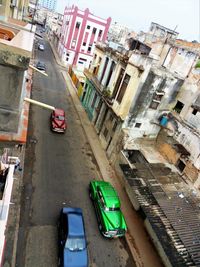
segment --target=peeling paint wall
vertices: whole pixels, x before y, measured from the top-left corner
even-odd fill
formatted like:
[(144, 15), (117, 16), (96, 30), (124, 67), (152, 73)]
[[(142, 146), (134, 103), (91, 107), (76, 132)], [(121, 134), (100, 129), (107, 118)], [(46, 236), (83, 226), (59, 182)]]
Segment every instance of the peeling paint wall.
[(186, 166), (184, 170), (184, 173), (193, 183), (198, 179), (199, 171), (193, 164), (193, 163), (189, 161), (189, 162), (186, 163)]
[(180, 157), (180, 154), (176, 152), (176, 150), (172, 148), (173, 147), (169, 144), (165, 143), (160, 143), (157, 147), (159, 152), (160, 152), (163, 157), (170, 163), (176, 165), (177, 162)]
[(171, 47), (163, 63), (163, 66), (167, 68), (170, 72), (180, 75), (180, 77), (185, 78), (187, 77), (194, 63), (197, 58), (196, 54), (187, 50), (183, 48)]
[(16, 68), (14, 68), (7, 66), (0, 65), (0, 82), (1, 86), (0, 103), (0, 131), (5, 132), (15, 132), (15, 134), (18, 130), (19, 117), (21, 113), (20, 106), (22, 90), (22, 86), (24, 75), (24, 71)]
[[(130, 79), (121, 103), (118, 103), (115, 99), (112, 107), (113, 111), (117, 114), (115, 115), (119, 116), (123, 121), (129, 113), (132, 102), (137, 92), (137, 89), (139, 81), (140, 76), (139, 78), (140, 73), (137, 68), (129, 64), (128, 65), (125, 70), (125, 74), (123, 75), (127, 74), (130, 75)], [(116, 75), (116, 77), (115, 84), (116, 82), (118, 77)], [(120, 89), (118, 92), (119, 93)], [(117, 94), (116, 97), (117, 99)]]
[(183, 126), (179, 121), (178, 123), (178, 130), (175, 135), (174, 138), (188, 150), (191, 154), (190, 159), (193, 163), (196, 168), (200, 169), (200, 140), (199, 135), (192, 131), (191, 128), (190, 128), (183, 124)]
[[(144, 82), (141, 82), (138, 87), (140, 92), (135, 103), (134, 104), (130, 113), (123, 126), (125, 128), (129, 129), (129, 134), (130, 138), (139, 138), (143, 137), (154, 138), (156, 137), (160, 129), (159, 122), (159, 118), (165, 111), (169, 110), (171, 104), (174, 100), (183, 82), (183, 81), (178, 79), (155, 68), (152, 68), (149, 72)], [(160, 101), (156, 100), (158, 105), (156, 109), (151, 106), (156, 95), (160, 96)]]

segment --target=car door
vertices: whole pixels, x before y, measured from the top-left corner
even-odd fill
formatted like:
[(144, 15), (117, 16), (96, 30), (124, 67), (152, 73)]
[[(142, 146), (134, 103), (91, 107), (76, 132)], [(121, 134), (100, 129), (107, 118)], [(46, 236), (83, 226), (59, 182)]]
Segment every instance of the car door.
[(58, 240), (59, 244), (58, 243), (59, 247), (59, 256), (61, 265), (62, 267), (63, 262), (64, 258), (63, 260), (64, 249), (67, 237), (68, 232), (67, 223), (67, 217), (65, 213), (61, 212), (59, 224), (59, 231), (58, 229), (59, 236)]
[(98, 188), (97, 190), (97, 194), (96, 203), (97, 205), (96, 206), (97, 214), (99, 221), (101, 224), (103, 223), (102, 218), (103, 207), (102, 203), (102, 199), (103, 197), (101, 192)]

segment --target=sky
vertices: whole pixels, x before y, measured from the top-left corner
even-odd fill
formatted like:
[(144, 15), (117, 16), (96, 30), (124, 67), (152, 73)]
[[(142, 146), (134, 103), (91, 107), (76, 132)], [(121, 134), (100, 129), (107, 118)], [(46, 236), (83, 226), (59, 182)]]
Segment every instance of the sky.
[(82, 10), (89, 8), (90, 12), (97, 16), (101, 17), (105, 19), (111, 17), (113, 22), (117, 22), (131, 29), (136, 32), (143, 31), (148, 31), (150, 26), (151, 22), (155, 22), (173, 30), (175, 29), (179, 34), (178, 38), (190, 41), (196, 40), (200, 42), (200, 0), (73, 0), (57, 0), (57, 12), (63, 13), (65, 6), (72, 6), (73, 4), (77, 6)]

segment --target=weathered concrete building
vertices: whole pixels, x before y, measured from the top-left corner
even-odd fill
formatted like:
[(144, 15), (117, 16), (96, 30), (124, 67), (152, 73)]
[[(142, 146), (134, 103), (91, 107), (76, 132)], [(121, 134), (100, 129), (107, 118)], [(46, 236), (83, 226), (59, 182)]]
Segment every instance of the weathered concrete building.
[(32, 74), (29, 65), (31, 59), (34, 39), (34, 34), (31, 30), (36, 30), (30, 25), (23, 22), (7, 18), (4, 22), (0, 22), (0, 90), (1, 94), (0, 99), (0, 265), (2, 265), (3, 256), (3, 252), (5, 248), (5, 234), (13, 185), (14, 181), (14, 168), (17, 157), (15, 157), (14, 149), (16, 144), (22, 144), (26, 142), (28, 126), (28, 122), (29, 104), (24, 101), (24, 97), (30, 97), (31, 85), (31, 80)]
[(1, 87), (0, 110), (0, 134), (7, 140), (14, 141), (25, 142), (25, 137), (22, 132), (23, 132), (23, 124), (24, 116), (23, 118), (24, 104), (25, 106), (23, 99), (26, 93), (27, 81), (28, 74), (27, 71), (29, 67), (30, 59), (32, 55), (32, 51), (34, 38), (34, 33), (29, 31), (31, 26), (25, 23), (20, 22), (18, 25), (17, 22), (12, 20), (12, 23), (0, 23), (1, 32), (0, 47), (0, 81)]
[[(199, 82), (200, 74), (198, 68), (198, 60), (199, 56), (200, 48), (199, 44), (195, 44), (178, 41), (177, 40), (178, 52), (181, 48), (183, 54), (184, 52), (186, 59), (185, 63), (188, 63), (189, 71), (186, 71), (186, 64), (184, 66), (182, 69), (182, 74), (185, 78), (184, 82), (173, 106), (172, 106), (168, 122), (165, 127), (170, 128), (170, 136), (173, 136), (173, 140), (167, 142), (162, 148), (163, 155), (168, 157), (168, 160), (174, 164), (182, 174), (189, 178), (192, 183), (198, 188), (200, 183), (199, 178), (200, 163), (199, 158), (200, 148), (199, 123)], [(173, 145), (178, 142), (182, 147), (182, 151), (175, 149), (177, 148)], [(177, 60), (176, 64), (180, 63), (180, 58), (174, 58)]]
[[(199, 134), (199, 114), (200, 110), (199, 83), (199, 44), (186, 42), (176, 39), (177, 33), (166, 28), (161, 31), (160, 26), (156, 24), (152, 30), (156, 34), (148, 36), (149, 43), (132, 39), (129, 45), (130, 50), (116, 49), (103, 45), (97, 45), (92, 64), (89, 70), (84, 70), (87, 78), (84, 90), (80, 97), (81, 101), (99, 136), (102, 145), (115, 169), (121, 177), (126, 191), (134, 208), (142, 213), (145, 225), (162, 259), (165, 266), (198, 266), (200, 261), (199, 252), (200, 233), (199, 228), (199, 212), (200, 194), (194, 189), (199, 187), (200, 183), (199, 170), (200, 141)], [(162, 38), (158, 39), (160, 33)]]
[[(86, 84), (85, 93), (81, 99), (88, 112), (90, 117), (94, 122), (103, 144), (110, 156), (116, 144), (116, 140), (113, 135), (116, 129), (120, 132), (122, 128), (126, 135), (127, 144), (124, 147), (130, 146), (130, 140), (137, 138), (148, 137), (155, 138), (160, 130), (159, 119), (164, 111), (169, 109), (173, 102), (183, 82), (182, 76), (176, 74), (174, 75), (166, 68), (159, 66), (162, 65), (151, 57), (151, 49), (143, 44), (137, 41), (137, 46), (133, 47), (133, 51), (116, 51), (108, 47), (102, 46), (97, 46), (93, 64), (90, 71), (93, 72), (94, 76), (88, 74), (89, 82)], [(110, 117), (112, 118), (111, 128), (106, 126), (106, 122), (110, 116), (109, 114), (114, 114)], [(93, 87), (93, 93), (91, 93), (89, 89)]]
[(0, 10), (0, 20), (7, 20), (7, 18), (19, 19), (20, 20), (24, 18), (28, 15), (28, 8), (29, 0), (20, 1), (14, 0), (9, 1), (5, 0), (3, 0), (1, 1)]

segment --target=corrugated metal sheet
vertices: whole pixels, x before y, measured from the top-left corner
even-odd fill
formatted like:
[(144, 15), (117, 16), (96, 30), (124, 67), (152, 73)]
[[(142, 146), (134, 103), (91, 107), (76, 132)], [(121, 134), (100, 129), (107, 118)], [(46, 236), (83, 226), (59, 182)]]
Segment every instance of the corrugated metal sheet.
[(130, 169), (129, 165), (124, 164), (120, 165), (125, 177), (132, 188), (140, 204), (142, 211), (148, 219), (158, 238), (169, 260), (174, 267), (195, 266), (200, 266), (200, 202), (189, 195), (184, 195), (184, 193), (173, 190), (169, 192), (164, 191), (165, 185), (171, 184), (174, 190), (174, 182), (180, 182), (180, 178), (168, 168), (161, 164), (149, 164), (145, 159), (142, 164), (142, 154), (138, 154), (138, 152), (131, 154), (132, 161), (137, 169)]

